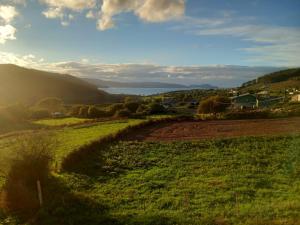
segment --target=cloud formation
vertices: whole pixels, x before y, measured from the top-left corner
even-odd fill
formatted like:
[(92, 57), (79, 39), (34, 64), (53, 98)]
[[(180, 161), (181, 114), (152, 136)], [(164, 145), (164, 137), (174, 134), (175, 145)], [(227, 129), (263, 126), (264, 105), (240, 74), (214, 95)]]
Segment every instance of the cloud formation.
[(248, 56), (247, 61), (262, 64), (270, 63), (285, 66), (299, 66), (300, 56), (300, 29), (297, 27), (275, 26), (259, 24), (255, 24), (255, 20), (253, 18), (245, 17), (233, 17), (231, 14), (219, 17), (213, 18), (198, 18), (186, 17), (178, 23), (178, 25), (172, 27), (171, 30), (179, 31), (199, 36), (218, 36), (223, 37), (230, 36), (241, 40), (250, 45), (250, 47), (238, 49), (235, 50), (246, 52)]
[(10, 23), (18, 14), (18, 13), (15, 7), (7, 5), (0, 5), (0, 19), (6, 24)]
[(96, 6), (96, 0), (40, 0), (40, 2), (46, 5), (47, 5), (47, 9), (42, 12), (42, 13), (46, 18), (53, 19), (60, 19), (63, 26), (65, 26), (69, 25), (70, 21), (74, 19), (74, 17), (71, 13), (70, 15), (69, 12), (80, 12), (86, 9), (88, 9), (92, 8)]
[(6, 41), (10, 40), (14, 40), (16, 39), (15, 35), (16, 31), (16, 28), (11, 25), (3, 25), (5, 26), (0, 26), (0, 44), (2, 44), (6, 43)]
[(42, 58), (38, 58), (31, 54), (23, 56), (4, 52), (0, 52), (0, 63), (11, 63), (26, 67), (55, 72), (73, 75), (79, 77), (85, 77), (127, 82), (141, 82), (145, 81), (156, 82), (177, 83), (182, 84), (202, 84), (207, 83), (221, 87), (227, 87), (238, 86), (242, 83), (253, 79), (264, 74), (276, 71), (284, 68), (268, 67), (255, 67), (237, 66), (225, 65), (203, 66), (164, 66), (152, 64), (115, 64), (89, 63), (87, 59), (79, 61), (48, 63)]
[(14, 40), (16, 39), (15, 35), (16, 31), (17, 31), (15, 27), (10, 24), (15, 18), (18, 14), (18, 13), (14, 6), (4, 5), (0, 5), (0, 44), (2, 44), (6, 43), (6, 41), (10, 40)]
[(100, 17), (98, 21), (98, 29), (103, 30), (109, 29), (115, 26), (114, 16), (119, 14), (123, 12), (132, 12), (142, 20), (142, 21), (154, 23), (159, 22), (163, 22), (179, 18), (183, 16), (185, 11), (185, 0), (158, 0), (160, 1), (154, 0), (103, 0), (103, 3), (101, 9)]

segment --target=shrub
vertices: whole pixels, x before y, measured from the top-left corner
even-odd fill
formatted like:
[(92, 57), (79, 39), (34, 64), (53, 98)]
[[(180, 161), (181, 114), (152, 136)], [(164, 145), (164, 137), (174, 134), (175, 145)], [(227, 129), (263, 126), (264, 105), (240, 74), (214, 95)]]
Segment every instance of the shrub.
[(125, 108), (129, 110), (131, 113), (135, 113), (139, 107), (141, 105), (137, 102), (127, 102), (129, 103), (125, 103)]
[(149, 109), (144, 105), (140, 105), (136, 112), (138, 114), (143, 115), (141, 114), (145, 115), (149, 114)]
[(131, 116), (131, 112), (130, 111), (126, 109), (122, 109), (122, 110), (116, 112), (115, 116), (118, 117), (122, 117), (120, 118), (126, 117), (130, 117)]
[(151, 114), (160, 114), (165, 112), (166, 110), (163, 105), (162, 105), (158, 103), (151, 103), (149, 106), (150, 115)]
[(50, 112), (48, 110), (44, 109), (34, 109), (32, 110), (31, 111), (31, 116), (29, 116), (33, 119), (42, 119), (49, 118), (50, 116)]
[(122, 109), (124, 109), (124, 105), (121, 103), (116, 103), (118, 104), (113, 104), (109, 109), (109, 113), (111, 116), (116, 114), (116, 112)]
[(18, 145), (16, 148), (16, 156), (11, 159), (4, 187), (4, 193), (2, 201), (5, 209), (9, 212), (16, 213), (21, 216), (32, 216), (39, 207), (37, 188), (37, 181), (40, 181), (42, 187), (46, 187), (50, 172), (50, 167), (52, 156), (53, 142), (49, 139), (45, 139), (46, 135), (39, 135), (37, 136), (29, 136), (23, 139), (18, 140)]
[(93, 106), (90, 106), (88, 110), (88, 117), (91, 118), (97, 118), (104, 117), (108, 114), (105, 111), (101, 110), (100, 111), (97, 107)]
[(39, 108), (46, 109), (51, 112), (61, 111), (63, 108), (63, 101), (61, 99), (57, 98), (46, 98), (42, 100), (37, 103), (37, 107)]
[(81, 107), (82, 106), (76, 105), (78, 106), (73, 106), (70, 110), (69, 114), (72, 116), (79, 116), (80, 111)]
[(230, 105), (230, 99), (226, 97), (218, 96), (213, 96), (201, 102), (198, 108), (198, 113), (206, 113), (204, 114), (212, 113), (214, 114), (219, 113), (227, 111), (226, 110)]
[(88, 117), (88, 114), (89, 106), (81, 106), (79, 112), (78, 116), (83, 117)]

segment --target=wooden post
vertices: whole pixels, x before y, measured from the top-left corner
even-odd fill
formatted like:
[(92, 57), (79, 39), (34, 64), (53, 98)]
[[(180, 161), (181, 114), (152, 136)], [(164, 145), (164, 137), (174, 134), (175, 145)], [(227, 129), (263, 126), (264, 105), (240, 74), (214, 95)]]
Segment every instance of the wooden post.
[(38, 196), (39, 201), (41, 208), (43, 204), (42, 190), (40, 180), (37, 180), (37, 184)]
[(239, 197), (238, 199), (239, 196), (237, 192), (236, 193), (236, 197), (235, 195), (236, 199), (236, 207), (237, 215), (239, 218)]

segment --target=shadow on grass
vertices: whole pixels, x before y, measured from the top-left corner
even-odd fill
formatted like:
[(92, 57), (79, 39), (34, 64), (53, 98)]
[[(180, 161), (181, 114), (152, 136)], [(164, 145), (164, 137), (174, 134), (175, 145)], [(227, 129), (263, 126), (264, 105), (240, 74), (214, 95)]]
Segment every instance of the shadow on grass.
[(97, 197), (80, 192), (72, 192), (69, 188), (64, 185), (63, 181), (56, 177), (51, 177), (48, 187), (45, 188), (44, 192), (44, 196), (45, 202), (44, 206), (37, 214), (29, 223), (39, 225), (41, 224), (46, 225), (60, 224), (61, 225), (80, 225), (85, 224), (96, 225), (102, 225), (120, 224), (117, 220), (112, 218), (109, 213), (109, 207), (104, 204), (102, 204), (100, 199), (97, 199)]

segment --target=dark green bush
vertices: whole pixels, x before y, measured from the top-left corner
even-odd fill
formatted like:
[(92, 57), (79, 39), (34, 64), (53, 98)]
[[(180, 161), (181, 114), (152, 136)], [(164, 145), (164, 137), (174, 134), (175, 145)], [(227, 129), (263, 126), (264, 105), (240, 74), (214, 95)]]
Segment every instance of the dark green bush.
[(198, 108), (198, 113), (203, 114), (207, 114), (212, 113), (214, 114), (219, 113), (227, 111), (226, 110), (230, 105), (230, 99), (226, 97), (220, 96), (214, 96), (210, 97), (205, 100), (201, 101), (201, 102)]
[(109, 110), (109, 114), (112, 116), (116, 114), (116, 112), (122, 109), (124, 109), (124, 105), (122, 103), (118, 103), (116, 104), (112, 104), (114, 105), (110, 106)]
[(162, 105), (158, 103), (151, 103), (149, 106), (149, 110), (150, 114), (158, 114), (165, 113), (166, 111), (166, 110), (163, 105)]
[(88, 110), (88, 117), (91, 118), (99, 118), (107, 116), (107, 113), (105, 111), (101, 110), (100, 111), (97, 107), (93, 106), (90, 106)]
[(69, 115), (74, 116), (79, 116), (80, 111), (81, 107), (82, 106), (78, 105), (76, 106), (72, 106), (69, 112)]
[(63, 108), (63, 104), (64, 104), (62, 100), (58, 98), (50, 98), (52, 97), (43, 99), (37, 103), (37, 107), (42, 109), (46, 109), (51, 112), (61, 111)]
[(129, 110), (131, 113), (135, 113), (139, 107), (140, 105), (140, 103), (136, 102), (129, 102), (125, 103), (125, 108)]
[(8, 212), (15, 213), (23, 217), (31, 216), (39, 209), (39, 205), (37, 189), (37, 181), (40, 181), (42, 188), (47, 186), (47, 182), (50, 174), (50, 167), (53, 155), (52, 151), (53, 147), (53, 141), (45, 138), (47, 134), (35, 136), (29, 136), (23, 139), (23, 138), (17, 141), (18, 144), (15, 150), (16, 152), (15, 156), (10, 161), (9, 166), (9, 170), (6, 177), (6, 181), (4, 187), (4, 195), (2, 196), (2, 200), (4, 207)]
[(49, 111), (45, 109), (35, 109), (31, 110), (31, 116), (29, 116), (33, 119), (42, 119), (49, 118), (51, 116)]
[(124, 118), (130, 117), (132, 115), (130, 111), (126, 109), (122, 109), (122, 110), (116, 112), (115, 116), (117, 117)]
[(81, 106), (79, 111), (79, 115), (77, 116), (82, 117), (88, 117), (88, 114), (89, 106)]

